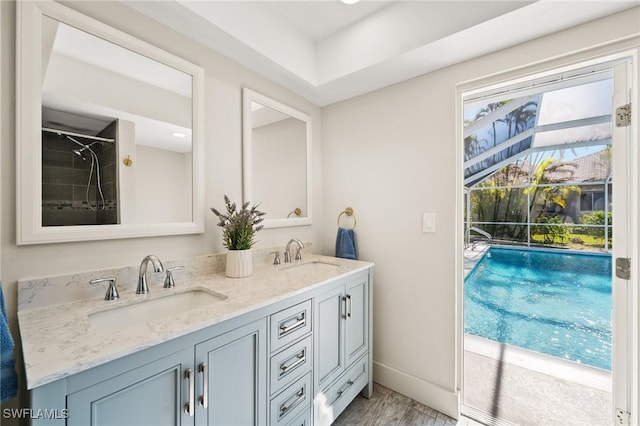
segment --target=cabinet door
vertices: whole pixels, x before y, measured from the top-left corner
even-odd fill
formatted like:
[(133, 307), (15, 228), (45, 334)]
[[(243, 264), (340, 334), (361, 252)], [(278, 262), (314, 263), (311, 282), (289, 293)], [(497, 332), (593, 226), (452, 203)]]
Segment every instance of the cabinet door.
[(267, 406), (266, 381), (267, 373), (266, 320), (263, 319), (239, 328), (197, 345), (196, 350), (196, 366), (198, 373), (196, 383), (197, 393), (196, 424), (212, 426), (221, 425), (228, 426), (237, 425), (244, 426), (266, 424)]
[(69, 411), (68, 426), (106, 426), (110, 425), (117, 426), (159, 426), (192, 425), (194, 420), (185, 413), (184, 406), (188, 399), (188, 384), (185, 378), (185, 371), (193, 366), (193, 347), (189, 348), (76, 392), (67, 396), (67, 407)]
[(343, 320), (345, 299), (344, 294), (344, 287), (339, 288), (315, 298), (315, 325), (317, 332), (317, 340), (314, 344), (316, 348), (314, 363), (316, 367), (316, 376), (320, 384), (330, 381), (341, 373), (345, 369), (344, 360), (344, 329)]
[(365, 277), (358, 280), (348, 283), (346, 287), (346, 313), (345, 346), (346, 364), (347, 368), (363, 354), (368, 350), (368, 343), (368, 279)]

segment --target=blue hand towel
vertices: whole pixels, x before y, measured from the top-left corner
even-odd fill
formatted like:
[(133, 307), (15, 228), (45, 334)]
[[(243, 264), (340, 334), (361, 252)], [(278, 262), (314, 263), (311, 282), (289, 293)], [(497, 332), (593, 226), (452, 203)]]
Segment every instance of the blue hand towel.
[(8, 326), (8, 321), (1, 281), (0, 283), (0, 359), (0, 401), (4, 402), (15, 397), (17, 393), (17, 375), (15, 369), (14, 342)]
[(342, 258), (357, 260), (357, 253), (355, 232), (351, 229), (338, 228), (338, 231), (336, 241), (335, 256)]

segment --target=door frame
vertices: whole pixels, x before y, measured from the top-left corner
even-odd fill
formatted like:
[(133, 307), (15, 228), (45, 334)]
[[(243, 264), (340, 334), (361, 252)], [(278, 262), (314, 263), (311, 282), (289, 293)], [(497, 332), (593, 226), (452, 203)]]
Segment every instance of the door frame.
[[(456, 336), (456, 392), (458, 400), (458, 416), (461, 412), (463, 404), (462, 398), (464, 345), (464, 320), (463, 313), (464, 291), (464, 239), (463, 142), (463, 120), (464, 98), (470, 94), (495, 90), (507, 86), (610, 61), (626, 58), (630, 59), (628, 82), (630, 86), (629, 96), (632, 103), (632, 122), (627, 134), (626, 148), (628, 153), (625, 191), (628, 195), (625, 217), (620, 218), (626, 223), (627, 246), (621, 250), (614, 246), (613, 256), (631, 258), (632, 271), (630, 280), (626, 282), (626, 289), (618, 294), (622, 293), (628, 300), (626, 307), (627, 328), (626, 363), (622, 372), (615, 364), (612, 371), (613, 385), (613, 417), (617, 407), (630, 413), (629, 424), (638, 424), (640, 419), (638, 415), (640, 391), (640, 366), (639, 345), (640, 331), (639, 320), (640, 292), (638, 288), (640, 269), (638, 263), (640, 252), (640, 230), (638, 226), (640, 205), (640, 178), (638, 170), (640, 165), (638, 109), (640, 109), (640, 99), (638, 95), (638, 78), (640, 67), (638, 60), (640, 49), (636, 44), (630, 47), (608, 48), (610, 53), (571, 55), (564, 58), (526, 66), (514, 70), (459, 83), (456, 87), (456, 214), (455, 226)], [(612, 359), (622, 359), (613, 349)], [(624, 285), (614, 278), (612, 285)], [(619, 136), (614, 124), (613, 137)]]

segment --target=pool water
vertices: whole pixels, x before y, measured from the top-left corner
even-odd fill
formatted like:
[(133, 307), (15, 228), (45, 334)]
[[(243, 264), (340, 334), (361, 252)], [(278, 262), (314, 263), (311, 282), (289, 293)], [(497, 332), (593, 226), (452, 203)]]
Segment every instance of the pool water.
[(492, 247), (465, 280), (464, 328), (467, 333), (607, 370), (611, 370), (611, 256), (544, 251), (505, 249)]

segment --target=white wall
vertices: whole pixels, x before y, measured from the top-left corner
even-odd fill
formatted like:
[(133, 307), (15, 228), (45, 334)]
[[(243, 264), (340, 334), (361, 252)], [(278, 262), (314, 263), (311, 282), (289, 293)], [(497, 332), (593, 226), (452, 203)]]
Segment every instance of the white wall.
[[(3, 111), (5, 111), (8, 105), (4, 104), (13, 98), (4, 94), (5, 86), (4, 79), (7, 74), (8, 65), (5, 63), (11, 61), (0, 61), (0, 137), (0, 141), (6, 140), (4, 130), (4, 116)], [(3, 58), (2, 53), (5, 49), (5, 42), (6, 38), (0, 29), (0, 58)], [(3, 10), (0, 6), (0, 27), (5, 27), (5, 19), (6, 13), (3, 14)], [(2, 244), (0, 244), (0, 287), (2, 284)], [(2, 149), (0, 149), (0, 183), (3, 179), (2, 154)], [(2, 226), (0, 226), (0, 241), (2, 241)], [(2, 209), (0, 209), (0, 225), (2, 222)]]
[[(206, 73), (205, 86), (205, 193), (206, 221), (204, 234), (196, 235), (26, 246), (16, 247), (15, 186), (15, 2), (0, 1), (2, 13), (0, 62), (2, 69), (1, 184), (1, 272), (13, 336), (18, 337), (16, 314), (17, 279), (51, 275), (119, 266), (138, 264), (145, 255), (152, 253), (158, 255), (160, 259), (173, 259), (223, 251), (221, 233), (214, 215), (207, 210), (209, 206), (223, 207), (223, 194), (227, 194), (235, 201), (241, 200), (242, 192), (241, 165), (241, 113), (242, 87), (248, 87), (311, 115), (314, 123), (314, 192), (317, 196), (313, 203), (316, 209), (313, 214), (315, 225), (290, 228), (266, 229), (258, 234), (258, 247), (283, 245), (292, 237), (313, 242), (318, 250), (321, 218), (321, 182), (320, 143), (321, 113), (320, 109), (283, 88), (227, 59), (148, 19), (118, 2), (64, 2), (75, 9), (203, 67)], [(21, 399), (12, 401), (8, 407), (28, 407), (27, 393), (22, 389)], [(17, 358), (22, 359), (21, 353), (17, 353)]]
[[(347, 206), (353, 207), (357, 218), (357, 234), (360, 258), (376, 263), (374, 278), (374, 380), (451, 415), (456, 415), (458, 379), (456, 375), (457, 346), (456, 283), (462, 278), (456, 260), (456, 238), (461, 242), (460, 228), (462, 217), (457, 215), (456, 183), (458, 158), (456, 144), (456, 91), (459, 83), (511, 70), (510, 77), (523, 73), (516, 68), (549, 60), (554, 62), (535, 66), (539, 69), (571, 62), (639, 44), (640, 24), (640, 8), (628, 11), (435, 72), (327, 107), (323, 109), (323, 178), (324, 244), (329, 254), (335, 237), (336, 215)], [(437, 212), (437, 233), (424, 235), (421, 230), (422, 212)], [(631, 35), (637, 38), (609, 46), (602, 45)]]
[(155, 148), (141, 145), (136, 145), (135, 163), (131, 167), (135, 169), (135, 212), (136, 216), (133, 222), (125, 223), (153, 223), (176, 222), (188, 222), (192, 220), (192, 207), (191, 192), (184, 188), (191, 188), (192, 162), (192, 153), (183, 153)]
[(274, 218), (279, 219), (286, 218), (288, 214), (296, 208), (301, 208), (303, 212), (302, 216), (307, 216), (306, 207), (307, 174), (306, 165), (306, 142), (307, 128), (306, 123), (294, 117), (252, 129), (252, 158), (254, 171), (252, 181), (253, 203), (260, 203), (260, 210), (267, 212), (266, 219)]

